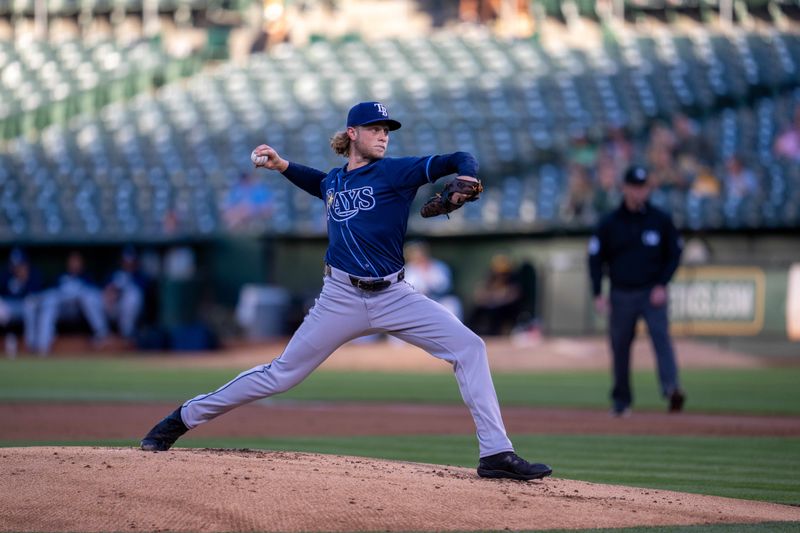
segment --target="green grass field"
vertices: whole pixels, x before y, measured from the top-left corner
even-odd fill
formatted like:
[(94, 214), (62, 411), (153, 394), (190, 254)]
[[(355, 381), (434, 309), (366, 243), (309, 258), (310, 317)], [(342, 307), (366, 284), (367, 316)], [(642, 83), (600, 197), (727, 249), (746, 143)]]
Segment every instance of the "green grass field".
[[(792, 533), (800, 531), (800, 523), (772, 522), (759, 524), (730, 524), (714, 525), (680, 526), (644, 527), (622, 528), (609, 528), (582, 530), (586, 532), (601, 533), (767, 533)], [(576, 533), (576, 530), (548, 530), (549, 533)], [(500, 533), (498, 532), (483, 532), (487, 533)], [(521, 533), (534, 533), (532, 532), (517, 532)]]
[[(0, 401), (179, 401), (215, 389), (245, 369), (161, 368), (146, 359), (127, 358), (107, 360), (88, 359), (54, 360), (0, 360)], [(800, 415), (800, 367), (747, 369), (687, 370), (682, 373), (682, 379), (689, 395), (688, 409), (695, 412)], [(297, 401), (346, 401), (439, 403), (458, 404), (461, 400), (454, 377), (448, 374), (405, 374), (399, 373), (318, 371), (296, 388), (280, 397)], [(500, 400), (505, 405), (561, 407), (606, 408), (609, 383), (609, 373), (602, 371), (519, 373), (497, 373), (493, 376)], [(633, 375), (637, 409), (664, 409), (653, 372), (638, 372)]]
[[(647, 487), (800, 505), (800, 438), (560, 435), (513, 435), (515, 444), (521, 455), (552, 464), (558, 477), (605, 483)], [(215, 389), (244, 369), (163, 369), (144, 358), (108, 359), (0, 360), (0, 402), (96, 401), (128, 402), (137, 401), (178, 401)], [(688, 411), (716, 413), (800, 415), (800, 368), (761, 369), (685, 370), (681, 376), (689, 395)], [(267, 439), (196, 438), (189, 435), (180, 441), (182, 446), (290, 450), (362, 456), (474, 467), (477, 450), (474, 435)], [(445, 403), (461, 403), (454, 378), (447, 374), (411, 374), (320, 371), (281, 398), (294, 401), (339, 401)], [(602, 370), (532, 374), (494, 374), (495, 385), (503, 405), (594, 408), (606, 409), (609, 378)], [(677, 531), (702, 532), (741, 531), (752, 533), (771, 531), (800, 531), (800, 523), (677, 528), (641, 528), (597, 531), (670, 532)], [(663, 410), (653, 372), (638, 372), (634, 377), (637, 410)], [(4, 440), (0, 429), (0, 446), (52, 444), (135, 446), (135, 442), (120, 441), (62, 442), (20, 442)]]

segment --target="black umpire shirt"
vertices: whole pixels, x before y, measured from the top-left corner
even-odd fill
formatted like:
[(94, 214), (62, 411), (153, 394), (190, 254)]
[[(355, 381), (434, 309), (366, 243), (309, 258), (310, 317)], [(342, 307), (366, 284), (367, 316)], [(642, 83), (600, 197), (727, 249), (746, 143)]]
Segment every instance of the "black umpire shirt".
[(601, 220), (589, 243), (589, 265), (593, 295), (598, 296), (601, 292), (601, 283), (605, 264), (607, 267), (612, 289), (625, 290), (638, 290), (651, 288), (656, 285), (667, 285), (678, 266), (682, 249), (682, 240), (668, 214), (647, 203), (641, 212), (629, 211), (623, 202), (618, 209), (610, 213)]

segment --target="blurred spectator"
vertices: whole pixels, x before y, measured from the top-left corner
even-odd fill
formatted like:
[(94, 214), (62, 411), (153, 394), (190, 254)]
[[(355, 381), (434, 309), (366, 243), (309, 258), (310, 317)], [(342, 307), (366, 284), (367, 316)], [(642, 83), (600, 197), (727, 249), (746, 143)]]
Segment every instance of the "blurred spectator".
[(609, 212), (617, 207), (621, 199), (621, 190), (618, 181), (618, 177), (621, 173), (611, 158), (604, 156), (598, 160), (597, 175), (597, 183), (592, 201), (592, 206), (595, 213), (601, 215)]
[(292, 37), (291, 32), (294, 20), (299, 11), (304, 11), (309, 7), (303, 2), (296, 6), (291, 6), (283, 0), (263, 0), (252, 15), (258, 16), (261, 23), (253, 40), (250, 45), (250, 53), (263, 52), (278, 44), (291, 41)]
[(650, 174), (650, 181), (653, 187), (667, 190), (676, 189), (685, 189), (688, 183), (678, 170), (673, 157), (677, 143), (676, 136), (668, 126), (658, 123), (651, 128), (647, 147), (647, 162)]
[(511, 259), (505, 255), (495, 255), (491, 260), (490, 269), (483, 282), (476, 290), (474, 294), (474, 308), (469, 321), (470, 328), (477, 334), (495, 336), (509, 334), (516, 324), (521, 310), (523, 295), (523, 290)]
[(677, 141), (676, 136), (669, 126), (661, 122), (657, 122), (650, 127), (648, 142), (648, 149), (657, 148), (655, 149), (665, 150), (670, 153), (672, 153), (676, 147)]
[(721, 192), (721, 185), (711, 168), (705, 165), (701, 165), (698, 170), (690, 189), (690, 195), (699, 198), (716, 198), (720, 196)]
[(726, 162), (726, 173), (724, 179), (724, 186), (727, 199), (734, 200), (741, 200), (758, 192), (758, 184), (754, 172), (744, 164), (743, 160), (738, 155), (732, 155)]
[(478, 24), (486, 24), (492, 22), (498, 17), (500, 9), (500, 0), (459, 0), (459, 19), (463, 22)]
[(179, 217), (177, 212), (174, 208), (170, 208), (164, 215), (162, 222), (162, 230), (166, 235), (170, 235), (175, 233), (179, 230), (180, 222)]
[(572, 131), (568, 156), (569, 164), (579, 165), (587, 169), (593, 168), (596, 164), (599, 152), (598, 145), (587, 138), (586, 134), (581, 130)]
[(593, 202), (595, 193), (588, 169), (578, 164), (572, 164), (569, 169), (568, 184), (568, 189), (561, 207), (561, 217), (564, 222), (571, 222), (590, 223), (594, 220)]
[(800, 105), (795, 110), (793, 123), (778, 136), (774, 145), (774, 151), (775, 155), (791, 162), (800, 163)]
[(113, 272), (104, 288), (103, 295), (103, 300), (105, 311), (110, 320), (116, 323), (120, 335), (127, 339), (132, 339), (136, 331), (136, 327), (143, 310), (145, 298), (150, 284), (150, 279), (140, 270), (137, 251), (131, 246), (126, 246), (122, 251), (119, 268)]
[(242, 173), (238, 181), (229, 191), (223, 207), (223, 216), (228, 229), (236, 230), (251, 227), (254, 222), (263, 221), (272, 213), (272, 194), (264, 182), (258, 180), (253, 173)]
[(460, 299), (452, 293), (453, 287), (451, 270), (446, 263), (431, 256), (429, 246), (425, 243), (417, 241), (408, 243), (405, 248), (405, 280), (419, 292), (441, 304), (460, 320), (464, 317)]
[(609, 130), (601, 149), (600, 160), (605, 160), (607, 164), (611, 164), (616, 175), (620, 175), (630, 164), (634, 155), (634, 148), (624, 128), (620, 127), (614, 127)]
[(431, 23), (434, 28), (443, 28), (448, 18), (448, 9), (452, 3), (447, 0), (429, 0), (424, 8), (431, 19)]
[(688, 185), (688, 181), (685, 176), (680, 173), (671, 153), (667, 148), (661, 147), (651, 147), (648, 152), (648, 163), (654, 188), (659, 188), (663, 190), (686, 189)]
[[(43, 288), (42, 278), (37, 269), (31, 265), (26, 253), (20, 248), (16, 247), (11, 250), (7, 268), (0, 275), (0, 325), (4, 328), (21, 322), (23, 326), (25, 343), (28, 350), (35, 351), (39, 350), (37, 317), (41, 302), (41, 292)], [(18, 347), (16, 336), (13, 332), (6, 331), (6, 354), (10, 357), (15, 357)]]
[(673, 156), (678, 171), (682, 176), (684, 180), (691, 180), (699, 171), (702, 165), (713, 165), (717, 162), (714, 156), (713, 148), (694, 122), (684, 114), (676, 114), (672, 121), (675, 138)]
[(68, 255), (65, 272), (58, 279), (57, 284), (54, 288), (46, 292), (43, 300), (41, 317), (42, 339), (41, 350), (45, 353), (50, 350), (55, 335), (57, 323), (61, 321), (76, 322), (80, 321), (81, 317), (85, 318), (93, 332), (93, 342), (97, 345), (101, 345), (107, 340), (109, 332), (108, 324), (103, 309), (103, 303), (102, 292), (85, 270), (84, 256), (79, 251), (73, 251)]

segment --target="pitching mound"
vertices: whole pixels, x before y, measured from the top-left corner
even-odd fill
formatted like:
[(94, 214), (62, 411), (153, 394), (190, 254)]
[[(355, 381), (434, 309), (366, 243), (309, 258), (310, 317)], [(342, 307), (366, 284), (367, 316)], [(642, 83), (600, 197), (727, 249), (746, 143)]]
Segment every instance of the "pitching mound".
[(482, 480), (473, 469), (300, 453), (178, 449), (167, 453), (146, 453), (131, 449), (38, 447), (0, 449), (0, 531), (186, 531), (211, 532), (232, 531), (390, 531), (479, 530), (577, 528), (800, 520), (800, 509), (773, 504), (646, 489), (602, 485), (557, 479), (532, 482)]

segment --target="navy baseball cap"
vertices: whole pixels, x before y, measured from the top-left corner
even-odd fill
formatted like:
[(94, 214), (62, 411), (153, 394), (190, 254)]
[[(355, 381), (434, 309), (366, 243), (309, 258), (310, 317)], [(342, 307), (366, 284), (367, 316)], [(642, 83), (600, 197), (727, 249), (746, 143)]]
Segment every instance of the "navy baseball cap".
[(645, 184), (647, 182), (649, 175), (647, 169), (641, 166), (631, 166), (626, 170), (624, 177), (624, 182), (627, 184), (640, 186)]
[(386, 106), (378, 102), (362, 102), (353, 106), (349, 111), (347, 119), (347, 127), (363, 126), (379, 122), (383, 122), (387, 124), (390, 131), (398, 130), (401, 126), (401, 123), (390, 118)]

